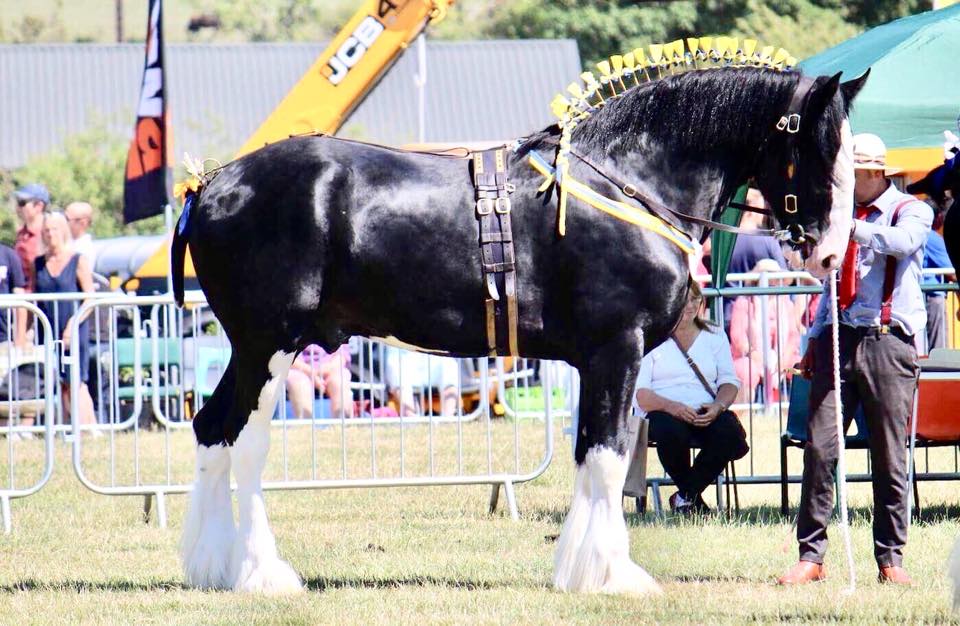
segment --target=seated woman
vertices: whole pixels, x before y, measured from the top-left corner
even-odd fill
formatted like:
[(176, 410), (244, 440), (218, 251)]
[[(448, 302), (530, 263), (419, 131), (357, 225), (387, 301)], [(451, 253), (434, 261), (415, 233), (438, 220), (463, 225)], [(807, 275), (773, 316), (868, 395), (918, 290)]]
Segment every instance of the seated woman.
[(288, 373), (286, 384), (287, 392), (295, 418), (313, 419), (314, 415), (314, 407), (315, 389), (321, 396), (326, 395), (330, 400), (331, 415), (325, 416), (337, 418), (341, 416), (341, 410), (346, 417), (353, 417), (355, 412), (352, 394), (349, 388), (351, 377), (349, 366), (351, 356), (349, 348), (346, 344), (331, 354), (318, 345), (310, 344), (295, 359)]
[[(779, 390), (781, 378), (790, 376), (794, 365), (800, 361), (800, 339), (801, 333), (800, 316), (796, 311), (796, 305), (789, 295), (773, 296), (739, 296), (734, 301), (730, 316), (730, 339), (735, 370), (742, 385), (737, 400), (741, 402), (752, 402), (758, 383), (765, 378), (764, 365), (764, 352), (770, 371), (769, 399), (775, 400)], [(752, 268), (751, 273), (769, 273), (782, 271), (778, 263), (771, 259), (762, 259)], [(760, 298), (766, 298), (767, 336), (763, 337), (763, 310)], [(768, 281), (771, 287), (782, 286), (784, 279)]]
[[(745, 433), (735, 414), (727, 409), (736, 397), (739, 385), (726, 336), (699, 315), (704, 301), (698, 284), (692, 282), (686, 305), (672, 336), (642, 359), (636, 397), (638, 406), (648, 419), (650, 440), (656, 441), (660, 461), (678, 488), (669, 500), (671, 508), (678, 513), (705, 512), (709, 510), (700, 494), (712, 483), (728, 462), (742, 458), (749, 450)], [(691, 467), (690, 452), (693, 443), (700, 449)]]

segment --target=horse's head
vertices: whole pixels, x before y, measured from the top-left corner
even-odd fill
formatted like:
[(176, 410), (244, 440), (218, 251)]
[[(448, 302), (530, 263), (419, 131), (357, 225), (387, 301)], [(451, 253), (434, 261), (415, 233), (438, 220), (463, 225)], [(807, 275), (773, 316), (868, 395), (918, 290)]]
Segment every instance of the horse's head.
[(779, 225), (789, 232), (790, 257), (794, 266), (801, 265), (815, 276), (822, 277), (842, 263), (851, 228), (854, 182), (852, 135), (847, 118), (851, 103), (866, 81), (869, 71), (857, 79), (841, 84), (839, 75), (809, 79), (801, 78), (788, 108), (772, 133), (762, 154), (756, 177), (759, 188), (770, 203)]

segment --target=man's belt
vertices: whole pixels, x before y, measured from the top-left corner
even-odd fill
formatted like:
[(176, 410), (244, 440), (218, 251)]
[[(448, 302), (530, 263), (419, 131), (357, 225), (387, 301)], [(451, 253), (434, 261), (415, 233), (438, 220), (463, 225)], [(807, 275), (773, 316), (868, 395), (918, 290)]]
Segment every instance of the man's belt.
[(474, 183), (476, 191), (476, 214), (479, 224), (479, 238), (483, 278), (487, 293), (485, 304), (487, 347), (491, 356), (506, 355), (518, 356), (517, 339), (517, 311), (515, 258), (511, 226), (511, 204), (509, 193), (513, 191), (513, 185), (507, 182), (505, 148), (474, 152), (472, 162)]

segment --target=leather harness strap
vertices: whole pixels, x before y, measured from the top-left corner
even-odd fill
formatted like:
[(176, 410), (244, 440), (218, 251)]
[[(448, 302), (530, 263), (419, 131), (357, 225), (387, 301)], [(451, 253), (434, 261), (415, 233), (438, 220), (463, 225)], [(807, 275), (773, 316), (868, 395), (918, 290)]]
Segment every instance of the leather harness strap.
[[(880, 314), (881, 333), (888, 333), (892, 319), (892, 301), (898, 261), (894, 256), (888, 255), (886, 259), (885, 272), (884, 280), (882, 290), (882, 298)], [(908, 204), (917, 200), (910, 198), (899, 203), (895, 208), (891, 217), (890, 226), (896, 226), (902, 208)]]
[(485, 302), (487, 345), (490, 356), (503, 355), (518, 356), (517, 333), (518, 316), (516, 290), (516, 267), (511, 225), (511, 202), (508, 194), (514, 189), (507, 179), (505, 148), (499, 148), (474, 153), (471, 161), (476, 195), (475, 210), (479, 225), (479, 239), (483, 280), (488, 293)]

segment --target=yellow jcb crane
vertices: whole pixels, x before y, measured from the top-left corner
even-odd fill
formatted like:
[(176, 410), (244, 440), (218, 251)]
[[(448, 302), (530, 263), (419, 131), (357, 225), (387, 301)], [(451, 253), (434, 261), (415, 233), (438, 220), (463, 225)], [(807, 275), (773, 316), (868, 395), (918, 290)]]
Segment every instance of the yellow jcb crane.
[(277, 107), (238, 152), (237, 157), (294, 134), (313, 132), (335, 133), (402, 52), (430, 24), (442, 20), (455, 0), (366, 0), (338, 35)]

